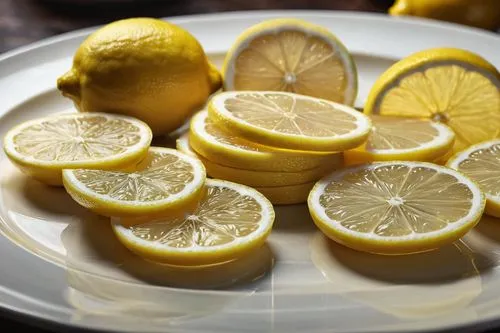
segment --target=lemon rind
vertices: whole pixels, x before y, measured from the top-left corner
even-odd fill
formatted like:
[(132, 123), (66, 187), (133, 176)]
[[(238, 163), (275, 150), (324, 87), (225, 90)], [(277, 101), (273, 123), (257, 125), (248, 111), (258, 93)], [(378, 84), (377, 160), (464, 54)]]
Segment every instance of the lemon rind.
[[(311, 216), (317, 227), (329, 238), (346, 246), (357, 250), (380, 254), (394, 255), (414, 253), (428, 251), (450, 243), (458, 239), (464, 235), (479, 222), (485, 207), (485, 197), (476, 183), (460, 172), (441, 166), (425, 162), (415, 162), (406, 161), (402, 162), (378, 162), (350, 167), (333, 173), (320, 180), (311, 191), (308, 198), (308, 205)], [(374, 168), (382, 166), (397, 164), (412, 167), (424, 167), (448, 174), (456, 178), (458, 182), (466, 184), (473, 194), (471, 209), (468, 214), (456, 222), (450, 223), (444, 228), (436, 231), (420, 234), (414, 234), (396, 237), (386, 237), (353, 231), (339, 225), (339, 221), (331, 220), (318, 203), (323, 190), (330, 182), (341, 178), (348, 173), (357, 171), (367, 168)]]
[[(257, 142), (275, 147), (303, 150), (318, 151), (341, 151), (357, 147), (366, 141), (371, 129), (371, 122), (369, 118), (349, 106), (322, 99), (297, 94), (272, 91), (235, 91), (231, 92), (224, 92), (213, 97), (210, 102), (208, 108), (209, 115), (214, 122), (224, 128), (238, 134), (248, 140)], [(279, 94), (314, 101), (320, 101), (332, 105), (336, 109), (355, 117), (357, 128), (347, 134), (328, 137), (314, 137), (302, 135), (280, 133), (259, 127), (233, 116), (231, 112), (227, 111), (224, 106), (224, 101), (228, 98), (233, 98), (241, 93), (263, 94)]]
[(218, 245), (207, 248), (198, 246), (186, 248), (174, 248), (157, 243), (141, 239), (133, 235), (129, 229), (121, 225), (119, 218), (112, 218), (111, 222), (113, 231), (120, 241), (132, 251), (144, 257), (152, 260), (169, 264), (189, 266), (210, 264), (228, 261), (235, 259), (243, 255), (264, 244), (272, 229), (275, 217), (274, 209), (271, 203), (261, 194), (251, 187), (222, 180), (206, 179), (206, 186), (218, 186), (227, 187), (236, 191), (243, 195), (248, 195), (255, 199), (261, 206), (262, 217), (258, 229), (245, 237), (239, 238), (228, 244)]

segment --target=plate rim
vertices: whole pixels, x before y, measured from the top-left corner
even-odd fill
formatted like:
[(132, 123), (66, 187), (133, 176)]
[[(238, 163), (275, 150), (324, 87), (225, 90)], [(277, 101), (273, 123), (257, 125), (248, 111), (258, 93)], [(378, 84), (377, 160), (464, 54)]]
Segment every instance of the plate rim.
[[(345, 19), (364, 20), (370, 20), (374, 22), (392, 22), (396, 25), (401, 25), (442, 29), (455, 33), (461, 33), (477, 35), (483, 38), (490, 38), (494, 41), (500, 41), (499, 34), (489, 31), (453, 23), (415, 17), (392, 17), (384, 13), (332, 10), (256, 10), (234, 11), (215, 13), (195, 14), (163, 17), (159, 19), (171, 21), (176, 24), (186, 24), (194, 21), (201, 22), (208, 22), (216, 20), (236, 20), (247, 19), (259, 12), (259, 18), (264, 19), (279, 16), (291, 15), (334, 18), (341, 16)], [(82, 322), (76, 323), (59, 320), (50, 314), (18, 308), (0, 300), (0, 315), (8, 314), (7, 319), (18, 321), (29, 319), (31, 324), (43, 328), (66, 329), (80, 331), (103, 332), (115, 332), (115, 330), (103, 329), (84, 326)], [(73, 30), (68, 32), (43, 39), (8, 51), (0, 54), (0, 67), (7, 60), (53, 45), (66, 42), (70, 40), (88, 35), (103, 25), (95, 26)], [(458, 332), (465, 332), (471, 329), (475, 331), (500, 326), (500, 315), (489, 318), (479, 318), (466, 324), (448, 324), (435, 329), (418, 329), (408, 330), (404, 332), (419, 332), (423, 333), (438, 332), (452, 329)], [(6, 237), (0, 231), (0, 237), (4, 237), (15, 246), (19, 246), (19, 244)], [(4, 117), (11, 110), (7, 110), (0, 115), (0, 119)], [(38, 259), (45, 260), (39, 256)]]

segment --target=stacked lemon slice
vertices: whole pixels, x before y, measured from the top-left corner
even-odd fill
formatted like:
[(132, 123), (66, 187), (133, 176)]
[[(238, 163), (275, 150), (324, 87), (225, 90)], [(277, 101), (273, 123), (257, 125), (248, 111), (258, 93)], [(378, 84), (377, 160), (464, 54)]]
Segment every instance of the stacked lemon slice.
[(330, 101), (287, 92), (259, 91), (222, 92), (211, 99), (207, 111), (203, 111), (194, 116), (191, 122), (189, 137), (183, 137), (177, 141), (177, 149), (197, 157), (204, 163), (209, 176), (228, 180), (255, 187), (275, 204), (293, 204), (305, 202), (308, 194), (315, 182), (329, 172), (343, 166), (343, 150), (355, 147), (363, 142), (370, 132), (370, 120), (366, 116), (347, 106)]

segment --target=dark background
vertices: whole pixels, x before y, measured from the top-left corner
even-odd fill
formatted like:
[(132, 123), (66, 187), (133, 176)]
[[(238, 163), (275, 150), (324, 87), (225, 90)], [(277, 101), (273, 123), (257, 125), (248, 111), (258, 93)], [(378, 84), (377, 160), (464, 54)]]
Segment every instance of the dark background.
[[(120, 0), (0, 0), (0, 53), (28, 44), (41, 39), (77, 29), (98, 25), (102, 25), (121, 18), (142, 16), (155, 17), (163, 17), (193, 14), (241, 10), (272, 9), (312, 9), (386, 12), (393, 2), (392, 0)], [(0, 320), (0, 332), (11, 333), (17, 332), (22, 329), (32, 333), (48, 333), (52, 331), (28, 327), (4, 316)], [(494, 333), (499, 331), (488, 331)]]

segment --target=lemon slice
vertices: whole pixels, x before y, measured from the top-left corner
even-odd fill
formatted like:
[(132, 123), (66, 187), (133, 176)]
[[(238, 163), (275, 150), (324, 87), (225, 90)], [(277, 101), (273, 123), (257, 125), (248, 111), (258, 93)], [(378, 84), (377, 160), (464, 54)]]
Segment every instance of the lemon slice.
[(375, 83), (366, 101), (365, 112), (371, 114), (425, 118), (445, 123), (455, 131), (456, 136), (454, 152), (460, 151), (473, 144), (499, 137), (500, 133), (500, 75), (493, 65), (477, 55), (464, 50), (448, 48), (437, 48), (416, 53), (400, 61), (387, 70)]
[(303, 151), (280, 149), (262, 145), (249, 141), (222, 129), (213, 122), (208, 116), (208, 111), (201, 111), (194, 116), (191, 122), (190, 129), (190, 145), (199, 155), (223, 165), (241, 169), (254, 170), (288, 172), (296, 172), (320, 167), (330, 165), (334, 168), (343, 163), (343, 153), (328, 153)]
[(258, 24), (248, 29), (241, 34), (228, 52), (223, 66), (224, 86), (225, 90), (236, 90), (287, 91), (322, 98), (349, 105), (353, 105), (357, 92), (357, 74), (355, 64), (348, 51), (342, 43), (328, 29), (297, 19), (273, 19)]
[(213, 97), (208, 105), (209, 115), (212, 120), (223, 128), (235, 134), (255, 142), (277, 147), (302, 150), (321, 151), (340, 151), (356, 147), (365, 141), (369, 134), (371, 127), (369, 118), (352, 108), (329, 101), (287, 92), (266, 92), (249, 91), (245, 92), (223, 92)]
[(196, 205), (203, 193), (206, 175), (204, 165), (197, 159), (172, 149), (156, 147), (151, 147), (146, 158), (135, 167), (121, 170), (67, 169), (63, 170), (63, 182), (66, 189), (73, 199), (83, 206), (97, 213), (107, 216), (132, 217), (137, 216), (161, 214), (172, 216), (189, 209)]
[(240, 257), (259, 248), (265, 241), (271, 230), (275, 217), (274, 210), (270, 202), (262, 195), (250, 187), (220, 180), (208, 179), (206, 183), (207, 191), (196, 210), (182, 217), (170, 219), (164, 218), (133, 226), (125, 226), (120, 223), (120, 219), (112, 219), (113, 229), (118, 238), (127, 248), (141, 256), (148, 259), (173, 265), (189, 266), (196, 265), (206, 265), (224, 262)]
[(448, 168), (425, 162), (380, 162), (357, 166), (334, 172), (317, 183), (309, 195), (308, 204), (311, 215), (318, 228), (328, 237), (344, 245), (358, 250), (382, 254), (403, 254), (427, 251), (457, 240), (474, 227), (481, 217), (485, 203), (484, 196), (477, 185), (463, 174)]
[(234, 182), (253, 187), (268, 187), (296, 185), (317, 180), (329, 172), (340, 167), (340, 164), (334, 165), (327, 165), (320, 168), (311, 169), (298, 172), (285, 172), (259, 171), (240, 169), (229, 167), (213, 162), (199, 155), (191, 149), (188, 135), (184, 135), (177, 140), (176, 145), (177, 149), (182, 152), (200, 159), (206, 168), (207, 173), (210, 177)]
[(143, 158), (146, 154), (152, 138), (152, 132), (146, 124), (134, 118), (123, 116), (100, 113), (69, 113), (49, 116), (25, 122), (10, 130), (4, 138), (3, 144), (4, 150), (9, 159), (27, 174), (49, 185), (62, 185), (61, 171), (66, 168), (89, 168), (110, 169), (135, 163)]
[(305, 203), (311, 190), (314, 186), (316, 182), (310, 182), (308, 183), (286, 186), (264, 187), (255, 187), (255, 189), (264, 195), (272, 204), (277, 205), (288, 205)]
[(466, 150), (458, 153), (449, 160), (447, 166), (459, 171), (468, 176), (477, 183), (486, 196), (486, 213), (496, 217), (500, 217), (500, 140), (494, 140), (481, 143), (470, 147)]
[(424, 120), (399, 117), (377, 116), (371, 116), (372, 124), (372, 130), (366, 143), (359, 147), (344, 153), (346, 164), (356, 164), (373, 161), (404, 160), (410, 160), (431, 162), (446, 155), (453, 145), (455, 136), (453, 131), (446, 125), (428, 120)]

